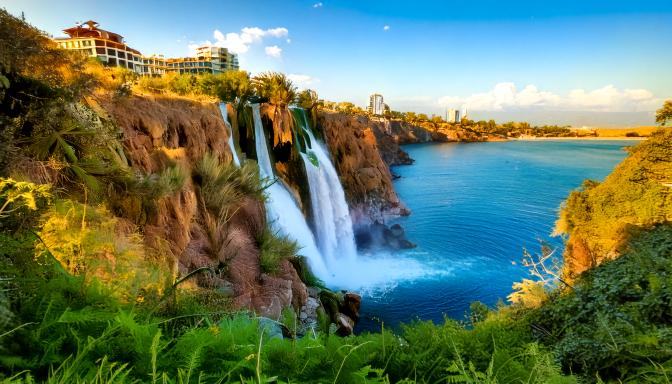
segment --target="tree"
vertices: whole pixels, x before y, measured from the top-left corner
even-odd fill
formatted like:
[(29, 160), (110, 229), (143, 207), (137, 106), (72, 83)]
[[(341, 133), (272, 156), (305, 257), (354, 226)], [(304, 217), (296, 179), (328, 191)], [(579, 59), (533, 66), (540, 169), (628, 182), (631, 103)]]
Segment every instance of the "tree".
[(657, 110), (656, 115), (656, 122), (662, 126), (666, 126), (668, 122), (672, 122), (672, 100), (666, 100), (661, 108)]
[(353, 103), (349, 102), (341, 102), (336, 105), (336, 110), (340, 112), (343, 112), (347, 114), (351, 114), (353, 113), (355, 109), (355, 105)]
[(316, 127), (317, 121), (317, 110), (321, 103), (315, 90), (307, 89), (300, 92), (297, 97), (297, 105), (300, 107), (305, 109), (307, 113), (310, 117), (312, 125)]
[(286, 108), (296, 100), (297, 94), (297, 89), (290, 79), (284, 74), (277, 72), (265, 72), (255, 76), (252, 80), (252, 84), (258, 96), (267, 99), (270, 104), (282, 108)]
[(252, 88), (250, 80), (249, 73), (245, 71), (235, 70), (230, 70), (214, 76), (212, 93), (224, 102), (233, 102), (237, 100), (239, 104), (252, 94)]

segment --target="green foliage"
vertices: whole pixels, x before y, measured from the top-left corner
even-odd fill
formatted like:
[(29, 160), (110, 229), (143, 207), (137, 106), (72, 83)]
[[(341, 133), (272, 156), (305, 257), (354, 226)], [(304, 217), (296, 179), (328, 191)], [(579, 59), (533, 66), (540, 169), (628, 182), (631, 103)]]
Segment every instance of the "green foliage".
[(266, 227), (257, 238), (257, 244), (260, 250), (260, 266), (262, 271), (266, 273), (274, 273), (278, 272), (282, 261), (291, 259), (297, 255), (300, 249), (297, 243), (288, 237), (272, 231), (269, 227)]
[(292, 335), (292, 337), (296, 337), (298, 325), (298, 320), (297, 315), (294, 309), (290, 306), (283, 309), (281, 313), (281, 322), (284, 327), (286, 327)]
[(10, 214), (18, 214), (18, 211), (25, 207), (29, 210), (36, 211), (38, 206), (48, 202), (52, 197), (50, 185), (36, 184), (28, 182), (17, 181), (12, 179), (0, 178), (0, 219), (6, 218)]
[(256, 163), (248, 161), (238, 167), (231, 162), (225, 163), (213, 155), (207, 154), (194, 166), (192, 178), (197, 188), (198, 197), (202, 210), (202, 223), (208, 235), (211, 256), (215, 259), (223, 259), (228, 258), (226, 247), (227, 243), (225, 227), (236, 212), (243, 204), (246, 197), (261, 201), (264, 200), (263, 188), (259, 178), (259, 172)]
[(257, 95), (266, 100), (271, 104), (282, 108), (286, 108), (296, 100), (297, 96), (297, 89), (288, 77), (284, 74), (276, 72), (264, 72), (252, 78), (252, 84)]
[(112, 211), (118, 216), (128, 218), (138, 225), (144, 225), (151, 219), (156, 212), (158, 203), (163, 199), (179, 192), (186, 185), (188, 174), (180, 165), (171, 165), (158, 172), (146, 174), (139, 173), (135, 175), (125, 175), (117, 181), (115, 188), (111, 188), (107, 201)]
[(667, 382), (666, 378), (672, 377), (672, 283), (672, 226), (662, 225), (650, 230), (641, 231), (633, 236), (624, 254), (616, 260), (607, 262), (581, 275), (576, 282), (573, 290), (568, 291), (535, 312), (531, 319), (537, 329), (544, 330), (540, 334), (541, 339), (553, 348), (565, 371), (585, 375), (587, 379), (593, 381), (597, 377), (609, 382)]
[(668, 122), (672, 122), (672, 100), (666, 100), (661, 108), (656, 111), (656, 123), (665, 126)]
[(296, 256), (289, 259), (300, 278), (307, 286), (312, 287), (324, 287), (324, 283), (313, 274), (309, 267), (307, 259), (303, 256)]
[(95, 280), (113, 288), (114, 296), (121, 300), (130, 302), (141, 299), (143, 292), (158, 291), (164, 287), (160, 278), (161, 274), (146, 253), (140, 234), (130, 231), (118, 229), (118, 219), (114, 217), (102, 206), (89, 206), (69, 200), (58, 200), (44, 215), (42, 228), (39, 234), (41, 241), (36, 248), (36, 253), (47, 252), (59, 261), (67, 271), (83, 276), (88, 281)]
[(200, 195), (207, 209), (218, 214), (230, 215), (230, 211), (239, 205), (244, 197), (250, 196), (263, 201), (263, 189), (259, 180), (258, 170), (253, 162), (247, 162), (238, 168), (233, 162), (224, 163), (212, 154), (206, 154), (196, 165), (193, 170), (193, 177), (195, 184), (199, 186), (201, 192)]
[(317, 126), (317, 114), (318, 108), (322, 106), (322, 102), (318, 98), (316, 91), (310, 89), (306, 89), (298, 93), (296, 103), (299, 107), (304, 109), (309, 117), (309, 124), (312, 128)]

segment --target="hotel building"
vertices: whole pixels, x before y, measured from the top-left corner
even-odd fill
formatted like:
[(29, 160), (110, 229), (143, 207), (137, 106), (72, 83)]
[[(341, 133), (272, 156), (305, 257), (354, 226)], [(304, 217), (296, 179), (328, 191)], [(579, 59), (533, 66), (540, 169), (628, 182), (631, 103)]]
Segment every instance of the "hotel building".
[(238, 56), (230, 52), (225, 48), (210, 46), (203, 46), (196, 49), (196, 55), (192, 57), (174, 58), (166, 58), (162, 55), (143, 56), (139, 51), (131, 48), (125, 44), (121, 35), (98, 28), (98, 22), (88, 20), (85, 24), (63, 30), (69, 37), (54, 39), (60, 48), (79, 51), (88, 56), (97, 58), (107, 66), (121, 66), (132, 70), (141, 75), (158, 76), (173, 72), (181, 74), (190, 73), (194, 74), (207, 73), (217, 74), (229, 70), (239, 70)]
[(78, 51), (88, 56), (97, 58), (107, 65), (125, 67), (138, 73), (142, 73), (142, 57), (141, 53), (125, 44), (121, 35), (98, 28), (98, 23), (90, 20), (81, 25), (63, 30), (70, 37), (60, 38), (56, 38), (55, 41), (60, 48)]

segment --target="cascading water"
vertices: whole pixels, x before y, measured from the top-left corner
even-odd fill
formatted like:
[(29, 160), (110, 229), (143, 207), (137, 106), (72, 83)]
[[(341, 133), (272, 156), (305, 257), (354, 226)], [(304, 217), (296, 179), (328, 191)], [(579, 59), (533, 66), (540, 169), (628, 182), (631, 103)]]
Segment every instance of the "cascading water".
[(327, 259), (327, 264), (331, 266), (340, 261), (347, 260), (356, 260), (357, 254), (353, 228), (348, 206), (340, 180), (325, 148), (315, 138), (309, 126), (303, 109), (298, 109), (296, 115), (301, 127), (308, 136), (312, 147), (309, 149), (317, 160), (315, 165), (306, 153), (302, 155), (307, 174), (310, 193), (315, 230), (319, 248), (322, 254)]
[[(309, 153), (302, 154), (307, 173), (313, 213), (315, 217), (315, 237), (311, 231), (302, 213), (293, 197), (282, 183), (277, 181), (268, 188), (267, 215), (275, 229), (297, 241), (302, 248), (300, 253), (306, 257), (313, 273), (331, 288), (356, 290), (362, 293), (384, 292), (393, 287), (400, 281), (410, 281), (425, 276), (444, 276), (451, 273), (443, 268), (425, 266), (411, 258), (390, 255), (384, 252), (358, 257), (355, 244), (349, 210), (340, 181), (326, 149), (317, 141), (308, 127), (304, 110), (293, 110), (312, 145)], [(261, 178), (273, 178), (274, 176), (262, 124), (259, 105), (252, 104), (254, 122), (256, 149)], [(312, 163), (310, 156), (317, 160), (317, 167)]]
[[(300, 254), (306, 257), (313, 273), (319, 278), (326, 282), (330, 281), (331, 276), (315, 241), (313, 234), (296, 202), (282, 183), (278, 180), (266, 189), (268, 196), (266, 205), (268, 219), (274, 228), (283, 234), (297, 241), (301, 248)], [(255, 133), (255, 146), (261, 178), (274, 178), (273, 169), (270, 159), (258, 104), (252, 104)]]
[(227, 103), (220, 103), (219, 107), (224, 121), (228, 129), (228, 144), (232, 154), (234, 163), (238, 166), (240, 166), (240, 161), (234, 145), (233, 130), (228, 118)]

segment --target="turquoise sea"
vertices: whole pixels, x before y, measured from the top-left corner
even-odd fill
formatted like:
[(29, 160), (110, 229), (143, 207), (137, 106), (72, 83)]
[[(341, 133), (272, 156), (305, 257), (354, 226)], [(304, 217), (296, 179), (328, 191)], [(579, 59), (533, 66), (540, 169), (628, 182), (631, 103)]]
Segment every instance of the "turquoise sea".
[(362, 318), (358, 326), (359, 331), (380, 329), (380, 322), (393, 327), (416, 318), (440, 321), (446, 316), (463, 320), (471, 302), (480, 301), (492, 307), (510, 295), (512, 283), (529, 276), (521, 263), (523, 248), (533, 251), (540, 250), (540, 240), (548, 241), (562, 253), (562, 239), (550, 237), (561, 204), (571, 191), (579, 187), (584, 179), (603, 180), (627, 154), (623, 147), (634, 145), (635, 141), (567, 140), (563, 141), (520, 141), (462, 144), (417, 144), (403, 147), (415, 161), (415, 165), (394, 167), (393, 172), (401, 176), (394, 184), (399, 196), (412, 211), (411, 216), (394, 220), (405, 228), (408, 238), (418, 244), (417, 248), (390, 255), (391, 260), (400, 259), (399, 268), (406, 268), (410, 261), (415, 269), (412, 278), (389, 282), (382, 287), (363, 291)]

